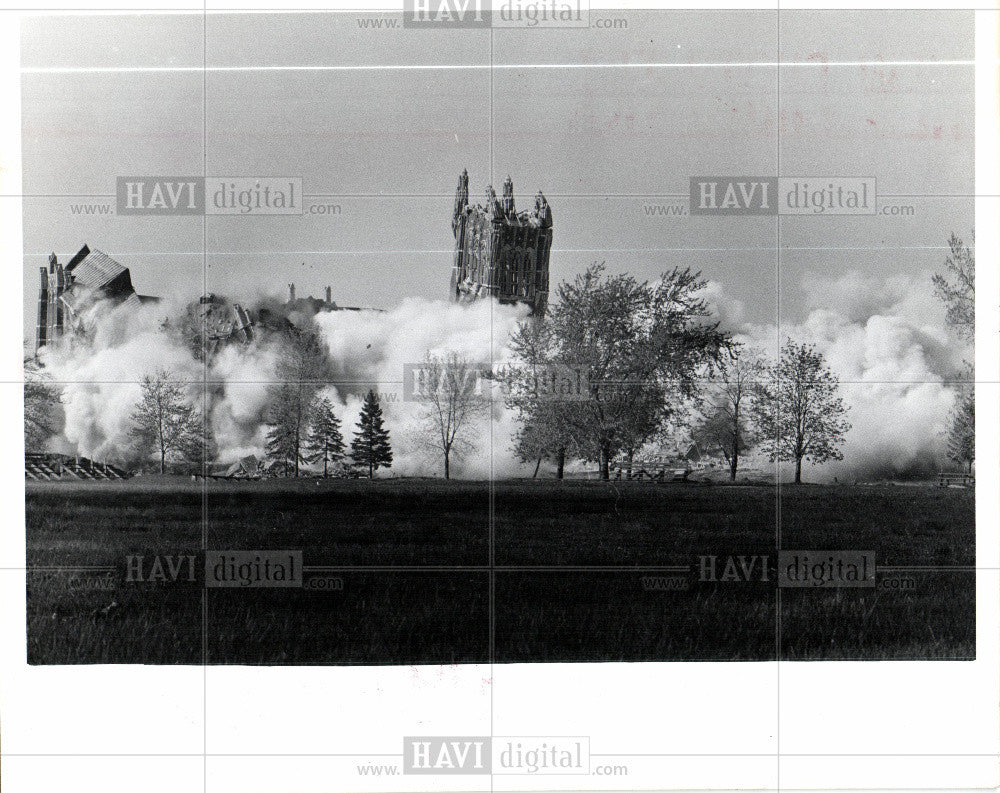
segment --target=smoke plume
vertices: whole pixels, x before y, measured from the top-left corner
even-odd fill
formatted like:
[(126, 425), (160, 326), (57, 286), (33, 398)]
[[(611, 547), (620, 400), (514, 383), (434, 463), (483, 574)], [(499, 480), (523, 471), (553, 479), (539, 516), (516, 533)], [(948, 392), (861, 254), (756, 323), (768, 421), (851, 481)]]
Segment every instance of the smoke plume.
[[(853, 424), (843, 447), (844, 460), (823, 465), (808, 472), (811, 481), (927, 478), (945, 464), (945, 439), (950, 411), (957, 397), (956, 375), (961, 369), (963, 356), (972, 357), (946, 328), (943, 308), (933, 295), (930, 272), (890, 277), (881, 282), (852, 270), (836, 279), (807, 273), (801, 284), (806, 297), (804, 318), (800, 322), (762, 325), (734, 324), (738, 337), (776, 359), (779, 344), (790, 338), (799, 343), (814, 344), (841, 383), (840, 395), (850, 409), (847, 418)], [(720, 296), (715, 300), (733, 314), (732, 301)]]
[[(132, 439), (129, 433), (143, 378), (164, 369), (185, 385), (193, 402), (204, 405), (220, 463), (233, 462), (251, 453), (262, 457), (267, 430), (266, 412), (287, 340), (279, 333), (262, 330), (253, 344), (227, 343), (205, 362), (198, 359), (179, 331), (187, 308), (183, 302), (115, 306), (105, 301), (92, 307), (82, 323), (89, 329), (84, 336), (41, 349), (41, 360), (50, 378), (61, 390), (65, 421), (62, 435), (50, 444), (53, 450), (78, 454), (104, 461), (131, 462)], [(506, 341), (527, 310), (484, 301), (465, 306), (442, 301), (407, 299), (389, 312), (343, 310), (312, 316), (298, 311), (288, 316), (301, 330), (318, 334), (329, 356), (328, 383), (320, 391), (334, 403), (348, 445), (353, 435), (364, 397), (370, 389), (378, 392), (395, 457), (389, 475), (440, 474), (440, 454), (429, 447), (424, 403), (404, 399), (403, 383), (405, 367), (421, 363), (428, 354), (443, 356), (453, 351), (473, 363), (501, 362), (509, 357)], [(515, 422), (499, 402), (467, 432), (473, 447), (452, 462), (453, 475), (469, 478), (509, 475), (521, 470), (511, 451)], [(281, 304), (272, 299), (259, 299), (252, 309), (276, 311)]]
[[(870, 276), (852, 272), (835, 279), (814, 275), (804, 276), (805, 309), (801, 321), (778, 326), (747, 324), (743, 302), (717, 281), (709, 284), (704, 295), (723, 328), (773, 359), (785, 338), (815, 344), (838, 377), (852, 427), (844, 447), (845, 460), (806, 471), (810, 480), (924, 477), (943, 465), (948, 417), (958, 390), (951, 382), (970, 352), (964, 351), (946, 329), (943, 310), (932, 294), (930, 272), (916, 277), (892, 277), (876, 285)], [(42, 350), (41, 357), (48, 375), (62, 391), (64, 429), (51, 448), (110, 462), (128, 461), (132, 442), (129, 432), (143, 377), (167, 369), (205, 408), (221, 464), (252, 454), (262, 456), (267, 429), (265, 418), (272, 384), (277, 380), (286, 341), (281, 334), (262, 329), (254, 344), (222, 344), (206, 363), (198, 359), (179, 331), (188, 307), (183, 302), (164, 302), (139, 306), (96, 304), (85, 319), (88, 334)], [(318, 334), (329, 357), (328, 383), (321, 390), (334, 404), (349, 445), (365, 394), (371, 389), (379, 393), (395, 459), (388, 475), (442, 475), (441, 453), (429, 448), (422, 403), (404, 399), (403, 384), (405, 367), (422, 362), (428, 353), (439, 356), (455, 353), (474, 363), (508, 361), (508, 338), (527, 310), (486, 301), (465, 305), (411, 298), (388, 312), (346, 310), (288, 317), (303, 330)], [(530, 474), (531, 466), (520, 465), (512, 450), (517, 421), (500, 403), (469, 432), (475, 447), (452, 464), (453, 476), (471, 478)], [(256, 311), (281, 309), (278, 300), (257, 296), (243, 303)]]

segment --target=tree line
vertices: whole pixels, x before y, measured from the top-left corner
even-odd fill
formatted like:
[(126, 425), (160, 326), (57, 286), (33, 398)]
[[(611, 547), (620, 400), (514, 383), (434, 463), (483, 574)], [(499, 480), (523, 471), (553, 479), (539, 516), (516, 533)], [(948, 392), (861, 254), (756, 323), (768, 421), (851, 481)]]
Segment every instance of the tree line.
[[(842, 445), (851, 426), (846, 419), (848, 409), (839, 394), (840, 383), (814, 345), (786, 339), (775, 362), (736, 341), (713, 321), (703, 295), (706, 282), (688, 269), (673, 269), (654, 283), (641, 283), (629, 275), (608, 276), (600, 263), (560, 287), (546, 316), (519, 328), (512, 345), (520, 366), (508, 380), (508, 403), (522, 419), (515, 449), (523, 462), (534, 462), (536, 475), (542, 460), (552, 460), (561, 479), (567, 457), (598, 463), (601, 478), (608, 479), (611, 459), (630, 469), (635, 453), (647, 444), (668, 443), (679, 429), (726, 462), (730, 478), (736, 480), (741, 458), (757, 449), (773, 461), (793, 462), (795, 483), (801, 482), (803, 460), (816, 464), (843, 459)], [(961, 343), (972, 347), (975, 326), (975, 258), (973, 250), (953, 233), (943, 272), (932, 277), (933, 290), (946, 308), (946, 321)], [(973, 366), (968, 360), (954, 378), (958, 391), (946, 438), (947, 457), (970, 472), (975, 458), (975, 400)], [(537, 372), (557, 365), (587, 374), (586, 392), (571, 399), (537, 389)]]
[[(390, 437), (376, 393), (371, 389), (365, 397), (349, 450), (344, 439), (341, 422), (330, 399), (321, 393), (329, 381), (330, 366), (325, 346), (314, 332), (294, 331), (277, 340), (280, 354), (275, 372), (275, 383), (269, 387), (263, 419), (266, 429), (264, 444), (264, 471), (272, 476), (299, 477), (305, 465), (322, 467), (323, 476), (363, 473), (372, 478), (378, 469), (391, 467), (393, 460)], [(141, 396), (132, 418), (132, 433), (138, 448), (147, 456), (159, 456), (161, 474), (169, 458), (182, 467), (195, 463), (206, 471), (217, 452), (209, 423), (204, 420), (205, 411), (192, 403), (181, 386), (173, 382), (169, 371), (160, 371), (143, 380)], [(192, 453), (197, 440), (201, 443), (201, 454)]]
[[(602, 479), (609, 479), (612, 460), (630, 469), (636, 453), (648, 445), (670, 444), (671, 437), (686, 428), (692, 438), (726, 460), (731, 478), (736, 478), (741, 457), (759, 445), (772, 460), (794, 461), (796, 482), (800, 482), (803, 460), (819, 463), (842, 458), (841, 446), (849, 426), (837, 379), (813, 346), (787, 340), (777, 362), (769, 363), (718, 328), (703, 297), (706, 281), (688, 269), (673, 269), (654, 283), (640, 282), (628, 275), (608, 275), (600, 263), (557, 289), (556, 300), (545, 318), (524, 324), (514, 337), (513, 348), (521, 365), (509, 380), (508, 403), (522, 419), (515, 446), (522, 461), (535, 463), (536, 473), (542, 459), (554, 461), (561, 478), (567, 457), (596, 462)], [(586, 373), (586, 391), (568, 398), (535, 389), (537, 371), (555, 368)]]
[[(366, 395), (349, 449), (343, 436), (341, 423), (329, 398), (311, 392), (305, 383), (282, 383), (273, 387), (271, 400), (267, 409), (265, 455), (270, 475), (298, 478), (304, 464), (322, 466), (322, 476), (341, 475), (350, 470), (366, 473), (370, 479), (379, 468), (390, 468), (393, 460), (390, 437), (377, 396), (372, 389)], [(191, 402), (184, 384), (174, 381), (169, 371), (162, 370), (145, 377), (141, 385), (141, 395), (132, 417), (130, 432), (135, 444), (134, 450), (142, 459), (156, 458), (160, 473), (165, 473), (172, 464), (181, 468), (206, 467), (215, 457), (215, 442), (203, 412)]]
[[(814, 464), (843, 459), (842, 445), (850, 426), (837, 379), (815, 346), (787, 339), (773, 362), (719, 329), (704, 297), (705, 280), (691, 270), (675, 268), (650, 284), (626, 274), (609, 275), (601, 263), (559, 286), (545, 314), (522, 323), (509, 341), (515, 365), (498, 372), (454, 353), (427, 356), (419, 368), (420, 416), (410, 438), (439, 458), (443, 475), (450, 478), (454, 461), (466, 457), (482, 443), (483, 423), (497, 406), (483, 383), (503, 386), (503, 400), (519, 420), (513, 450), (538, 473), (543, 460), (551, 462), (560, 478), (569, 459), (594, 463), (605, 480), (614, 464), (629, 468), (640, 450), (668, 445), (682, 433), (725, 462), (731, 479), (736, 479), (742, 459), (754, 451), (794, 465), (796, 482), (801, 481), (803, 460)], [(392, 465), (391, 441), (376, 393), (368, 393), (349, 449), (333, 403), (321, 393), (330, 369), (325, 348), (315, 334), (299, 332), (284, 340), (275, 384), (268, 391), (264, 453), (273, 475), (299, 476), (308, 465), (328, 476), (349, 468), (369, 475)], [(172, 463), (207, 468), (217, 452), (203, 406), (188, 398), (188, 389), (163, 371), (145, 378), (131, 424), (132, 439), (142, 459), (156, 459), (162, 472)], [(974, 252), (953, 234), (943, 272), (933, 277), (933, 289), (946, 308), (947, 322), (962, 342), (971, 345), (974, 334)], [(971, 471), (974, 455), (974, 394), (972, 364), (955, 375), (959, 390), (946, 439), (948, 457)], [(55, 432), (58, 395), (36, 366), (26, 366), (25, 441), (38, 445)], [(573, 393), (538, 386), (555, 372), (579, 374)]]

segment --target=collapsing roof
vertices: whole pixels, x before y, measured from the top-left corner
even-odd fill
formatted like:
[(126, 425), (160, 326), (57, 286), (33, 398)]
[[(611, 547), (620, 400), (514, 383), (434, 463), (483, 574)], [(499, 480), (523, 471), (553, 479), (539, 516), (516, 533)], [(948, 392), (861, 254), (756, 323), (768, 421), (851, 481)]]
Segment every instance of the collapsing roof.
[(224, 474), (225, 478), (242, 479), (260, 479), (263, 473), (264, 465), (255, 455), (251, 454), (246, 456), (229, 466)]
[(40, 291), (38, 301), (38, 319), (36, 339), (36, 353), (43, 346), (54, 343), (77, 328), (81, 314), (88, 307), (101, 300), (111, 300), (115, 305), (130, 304), (139, 305), (159, 298), (138, 295), (133, 287), (129, 270), (103, 252), (84, 245), (65, 265), (61, 264), (54, 253), (50, 254), (48, 266), (40, 268)]
[[(119, 294), (127, 292), (134, 293), (128, 269), (99, 250), (91, 250), (85, 245), (66, 267), (66, 272), (71, 273), (74, 285), (81, 285), (86, 287), (103, 289), (110, 293)], [(84, 257), (80, 258), (80, 253), (87, 251)]]

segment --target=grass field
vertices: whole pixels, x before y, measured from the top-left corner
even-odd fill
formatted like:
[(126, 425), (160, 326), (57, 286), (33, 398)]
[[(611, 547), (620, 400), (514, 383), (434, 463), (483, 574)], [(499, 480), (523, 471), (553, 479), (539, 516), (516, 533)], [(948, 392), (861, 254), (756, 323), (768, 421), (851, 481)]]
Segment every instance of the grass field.
[[(969, 659), (975, 657), (975, 578), (974, 563), (974, 501), (972, 491), (923, 486), (709, 486), (587, 481), (447, 482), (432, 480), (208, 482), (148, 477), (117, 483), (30, 483), (27, 488), (28, 654), (29, 663), (385, 664), (560, 661), (844, 659)], [(873, 551), (880, 569), (876, 588), (783, 588), (755, 573), (736, 580), (701, 581), (701, 557), (766, 556), (775, 568), (779, 512), (781, 549)], [(308, 573), (339, 583), (325, 588), (205, 588), (203, 550), (300, 550)], [(197, 559), (195, 580), (127, 581), (128, 556)]]

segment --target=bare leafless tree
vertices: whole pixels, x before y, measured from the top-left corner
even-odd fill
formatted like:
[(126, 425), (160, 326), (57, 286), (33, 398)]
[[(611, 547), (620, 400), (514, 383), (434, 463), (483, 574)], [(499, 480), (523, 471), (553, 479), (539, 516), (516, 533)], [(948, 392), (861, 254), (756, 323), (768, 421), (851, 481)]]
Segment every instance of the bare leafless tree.
[(421, 418), (421, 429), (428, 445), (443, 456), (444, 478), (450, 478), (452, 459), (462, 457), (476, 448), (474, 437), (477, 419), (489, 415), (489, 394), (483, 392), (481, 374), (478, 367), (456, 352), (439, 357), (428, 353), (416, 374), (415, 396), (425, 403)]

